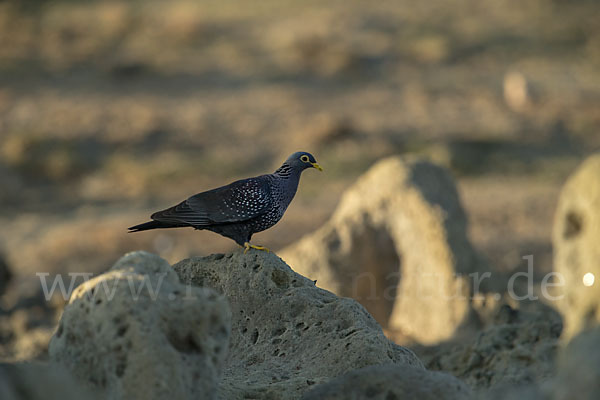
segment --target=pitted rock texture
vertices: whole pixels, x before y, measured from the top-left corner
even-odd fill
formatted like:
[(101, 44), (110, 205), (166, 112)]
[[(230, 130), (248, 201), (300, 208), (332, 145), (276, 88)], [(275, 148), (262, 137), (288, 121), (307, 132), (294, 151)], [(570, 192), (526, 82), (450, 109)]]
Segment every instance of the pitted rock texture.
[(480, 332), (471, 342), (458, 344), (450, 342), (435, 347), (415, 349), (428, 369), (448, 372), (462, 380), (471, 387), (478, 390), (506, 386), (536, 385), (553, 377), (555, 360), (562, 328), (562, 323), (558, 313), (548, 308), (545, 312), (527, 312), (513, 309), (506, 305), (499, 310), (496, 324)]
[(553, 400), (566, 400), (570, 399), (587, 400), (594, 400), (600, 398), (600, 327), (596, 327), (585, 331), (574, 337), (560, 353), (557, 362), (557, 376), (553, 383), (551, 390)]
[(562, 338), (567, 341), (584, 329), (600, 322), (600, 284), (596, 283), (591, 286), (585, 286), (583, 282), (584, 275), (588, 273), (593, 274), (597, 282), (600, 276), (600, 153), (589, 158), (576, 170), (563, 187), (559, 200), (555, 217), (553, 235), (554, 257), (554, 268), (564, 279), (563, 293), (564, 297), (558, 304), (562, 312), (565, 323), (565, 331)]
[(99, 394), (81, 384), (70, 374), (65, 369), (58, 365), (41, 363), (17, 363), (13, 364), (0, 364), (0, 399), (5, 400), (94, 400), (102, 398)]
[(377, 163), (346, 191), (332, 218), (322, 227), (281, 252), (281, 256), (301, 274), (318, 281), (318, 285), (339, 295), (358, 299), (384, 327), (401, 332), (422, 343), (431, 344), (450, 338), (460, 326), (470, 321), (472, 280), (467, 274), (481, 272), (485, 268), (466, 236), (467, 222), (454, 182), (446, 170), (427, 161), (392, 156)]
[(365, 308), (352, 299), (339, 297), (315, 286), (314, 282), (294, 272), (276, 254), (253, 250), (245, 254), (241, 252), (184, 260), (172, 266), (183, 282), (211, 288), (228, 297), (232, 312), (232, 330), (229, 353), (219, 391), (220, 399), (298, 399), (304, 391), (316, 384), (328, 381), (351, 370), (371, 365), (384, 364), (410, 365), (422, 369), (422, 364), (412, 352), (389, 341), (383, 334), (381, 328)]
[(49, 352), (51, 359), (66, 366), (74, 375), (105, 391), (105, 397), (111, 399), (210, 399), (215, 397), (219, 378), (228, 347), (231, 315), (226, 299), (212, 290), (182, 285), (169, 264), (160, 257), (143, 252), (126, 254), (107, 272), (79, 286), (74, 292), (63, 314), (57, 330), (50, 343)]
[(390, 400), (394, 399), (401, 400), (465, 400), (472, 399), (472, 393), (469, 387), (451, 375), (445, 373), (428, 371), (404, 365), (378, 365), (355, 370), (324, 384), (318, 386), (303, 395), (302, 400)]
[(492, 389), (491, 390), (479, 393), (476, 398), (479, 400), (550, 400), (552, 399), (549, 394), (536, 385), (508, 385)]

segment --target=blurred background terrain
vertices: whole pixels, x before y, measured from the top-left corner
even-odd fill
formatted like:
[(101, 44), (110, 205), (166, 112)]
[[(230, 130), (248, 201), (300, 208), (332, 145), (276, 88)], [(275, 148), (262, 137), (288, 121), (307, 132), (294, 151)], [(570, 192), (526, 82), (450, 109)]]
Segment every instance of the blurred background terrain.
[(329, 217), (344, 190), (377, 159), (392, 154), (419, 154), (451, 169), (470, 221), (470, 239), (496, 269), (509, 272), (526, 267), (522, 255), (534, 254), (537, 274), (551, 270), (551, 225), (560, 185), (584, 156), (600, 148), (600, 7), (594, 0), (483, 1), (479, 0), (362, 2), (353, 0), (336, 2), (269, 0), (254, 4), (241, 1), (4, 1), (0, 4), (0, 250), (16, 281), (34, 279), (37, 272), (102, 272), (127, 250), (146, 249), (174, 262), (189, 256), (235, 250), (234, 242), (211, 233), (187, 229), (126, 234), (126, 227), (146, 221), (151, 212), (168, 207), (195, 193), (245, 177), (273, 171), (293, 150), (311, 151), (326, 171), (304, 173), (297, 197), (278, 226), (255, 236), (254, 241), (276, 251), (319, 227)]

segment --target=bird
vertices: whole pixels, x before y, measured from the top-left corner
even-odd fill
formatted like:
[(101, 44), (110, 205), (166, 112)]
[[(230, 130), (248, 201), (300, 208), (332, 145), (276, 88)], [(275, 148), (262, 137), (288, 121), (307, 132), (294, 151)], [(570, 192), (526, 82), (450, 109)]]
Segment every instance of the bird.
[(244, 249), (244, 254), (250, 249), (269, 251), (267, 247), (249, 244), (253, 234), (268, 229), (273, 226), (281, 219), (296, 193), (301, 174), (305, 170), (311, 168), (323, 171), (313, 155), (307, 152), (301, 151), (291, 154), (274, 173), (239, 180), (224, 186), (196, 194), (174, 206), (151, 214), (151, 221), (128, 228), (129, 233), (156, 229), (190, 227), (200, 230), (208, 230), (233, 240)]

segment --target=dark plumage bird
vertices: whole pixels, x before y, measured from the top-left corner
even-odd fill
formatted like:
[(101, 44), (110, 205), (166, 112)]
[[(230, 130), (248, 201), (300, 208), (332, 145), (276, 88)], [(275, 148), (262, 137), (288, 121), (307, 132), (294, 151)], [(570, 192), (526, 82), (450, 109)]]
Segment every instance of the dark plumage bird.
[(266, 247), (252, 245), (249, 243), (253, 234), (270, 228), (280, 220), (296, 193), (301, 173), (308, 168), (322, 169), (311, 154), (306, 152), (295, 152), (273, 173), (240, 180), (225, 186), (197, 194), (170, 208), (151, 214), (151, 221), (128, 228), (130, 233), (154, 229), (186, 227), (209, 230), (229, 238), (247, 250), (251, 248), (268, 251)]

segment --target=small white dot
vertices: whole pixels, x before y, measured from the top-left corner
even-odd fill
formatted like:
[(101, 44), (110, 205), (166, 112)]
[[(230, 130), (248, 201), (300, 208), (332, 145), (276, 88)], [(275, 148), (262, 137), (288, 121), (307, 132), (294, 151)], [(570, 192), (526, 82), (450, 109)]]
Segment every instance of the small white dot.
[(594, 284), (595, 278), (594, 274), (590, 272), (587, 272), (583, 277), (583, 282), (584, 286), (591, 286)]

